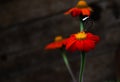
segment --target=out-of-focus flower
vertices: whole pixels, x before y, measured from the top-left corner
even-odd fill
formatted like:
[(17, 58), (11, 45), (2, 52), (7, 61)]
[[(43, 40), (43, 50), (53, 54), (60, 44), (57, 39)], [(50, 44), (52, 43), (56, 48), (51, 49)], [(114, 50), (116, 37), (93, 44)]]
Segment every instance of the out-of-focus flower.
[(61, 37), (63, 36), (57, 36), (54, 41), (54, 42), (51, 43), (45, 46), (45, 50), (51, 50), (61, 48), (63, 47), (63, 42), (66, 40)]
[(92, 10), (87, 4), (85, 0), (80, 0), (75, 7), (70, 9), (66, 12), (65, 11), (65, 15), (71, 14), (73, 17), (80, 16), (81, 15), (86, 16), (90, 16)]
[(91, 33), (79, 32), (79, 33), (71, 35), (68, 39), (65, 40), (64, 45), (66, 46), (66, 50), (73, 52), (76, 51), (83, 51), (87, 52), (94, 48), (96, 44), (99, 40), (99, 37), (95, 35), (94, 35)]

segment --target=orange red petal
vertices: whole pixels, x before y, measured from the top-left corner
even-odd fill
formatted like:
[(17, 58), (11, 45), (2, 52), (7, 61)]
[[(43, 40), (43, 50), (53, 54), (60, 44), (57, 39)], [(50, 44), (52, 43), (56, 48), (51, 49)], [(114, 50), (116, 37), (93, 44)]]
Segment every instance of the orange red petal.
[(60, 41), (54, 42), (53, 42), (45, 46), (45, 50), (52, 50), (60, 48), (62, 48), (64, 44), (63, 44), (65, 40)]
[(88, 8), (80, 8), (74, 7), (76, 8), (72, 8), (68, 10), (68, 11), (63, 14), (67, 15), (70, 14), (74, 17), (82, 15), (85, 16), (85, 15), (90, 16), (91, 12), (91, 10), (88, 6)]
[(73, 52), (76, 51), (83, 51), (87, 52), (93, 49), (98, 41), (100, 40), (98, 36), (94, 35), (91, 33), (87, 33), (87, 35), (86, 39), (82, 40), (80, 40), (76, 39), (75, 34), (71, 36), (67, 39), (66, 40), (64, 43), (65, 47), (66, 45), (66, 50)]

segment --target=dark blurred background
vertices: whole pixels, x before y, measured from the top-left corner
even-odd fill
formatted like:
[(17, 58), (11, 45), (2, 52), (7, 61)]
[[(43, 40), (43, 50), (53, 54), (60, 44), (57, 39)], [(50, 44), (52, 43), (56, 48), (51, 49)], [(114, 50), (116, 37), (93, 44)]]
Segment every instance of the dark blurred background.
[[(45, 51), (44, 46), (53, 41), (54, 37), (58, 35), (62, 35), (63, 37), (67, 37), (71, 34), (79, 31), (79, 18), (73, 18), (70, 16), (64, 16), (64, 12), (75, 5), (77, 4), (77, 0), (0, 0), (0, 82), (72, 82), (71, 78), (65, 66), (59, 50), (51, 51)], [(120, 13), (119, 14), (120, 8), (120, 0), (87, 0), (88, 4), (92, 7), (94, 11), (90, 19), (87, 19), (84, 23), (88, 31), (92, 32), (95, 34), (100, 36), (101, 40), (96, 47), (96, 48), (88, 53), (87, 54), (86, 66), (84, 74), (84, 82), (118, 82), (120, 78), (120, 21), (119, 17)], [(68, 54), (68, 56), (72, 69), (77, 79), (78, 79), (80, 62), (80, 55), (76, 53)]]

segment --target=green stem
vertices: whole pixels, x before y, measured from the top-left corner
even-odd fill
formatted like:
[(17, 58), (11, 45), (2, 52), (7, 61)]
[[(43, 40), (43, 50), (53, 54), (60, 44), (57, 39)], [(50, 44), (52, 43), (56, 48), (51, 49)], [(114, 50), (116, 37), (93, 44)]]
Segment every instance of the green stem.
[(84, 31), (84, 28), (83, 23), (80, 17), (80, 32)]
[(83, 82), (83, 74), (85, 66), (85, 52), (81, 52), (81, 63), (79, 76), (79, 82)]
[(67, 68), (69, 73), (72, 78), (73, 82), (77, 82), (73, 74), (71, 69), (66, 55), (64, 51), (62, 54), (64, 62)]

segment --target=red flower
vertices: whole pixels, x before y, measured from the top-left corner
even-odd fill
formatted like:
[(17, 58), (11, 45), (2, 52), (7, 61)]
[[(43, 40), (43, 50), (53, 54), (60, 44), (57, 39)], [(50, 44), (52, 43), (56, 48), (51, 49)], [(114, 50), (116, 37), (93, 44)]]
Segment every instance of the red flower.
[(65, 40), (62, 40), (64, 39), (60, 36), (57, 36), (55, 39), (55, 41), (45, 46), (45, 50), (51, 50), (61, 48), (63, 47), (63, 44)]
[(91, 33), (79, 32), (81, 33), (71, 35), (70, 38), (66, 39), (66, 41), (64, 43), (65, 47), (66, 45), (66, 50), (73, 52), (78, 50), (79, 51), (83, 51), (87, 52), (94, 48), (96, 44), (99, 40), (99, 37), (95, 35), (94, 35)]
[(70, 14), (74, 17), (82, 15), (84, 16), (88, 15), (86, 16), (90, 16), (90, 8), (73, 8), (64, 13), (67, 15)]
[(92, 10), (87, 4), (84, 0), (80, 0), (77, 4), (76, 7), (69, 9), (66, 13), (65, 11), (65, 15), (71, 14), (73, 17), (83, 15), (84, 16), (88, 15), (86, 16), (90, 16)]

